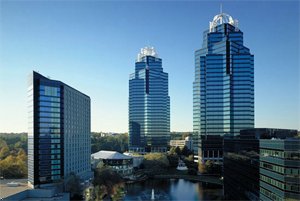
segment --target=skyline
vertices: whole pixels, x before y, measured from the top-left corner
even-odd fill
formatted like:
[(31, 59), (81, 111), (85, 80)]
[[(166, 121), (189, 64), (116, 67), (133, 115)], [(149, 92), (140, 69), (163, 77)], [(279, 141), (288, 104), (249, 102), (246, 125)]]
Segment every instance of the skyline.
[[(33, 69), (56, 80), (60, 80), (86, 94), (91, 98), (92, 131), (117, 132), (128, 132), (128, 76), (134, 67), (135, 60), (140, 49), (147, 45), (154, 46), (163, 62), (165, 71), (169, 73), (169, 94), (171, 98), (171, 131), (192, 131), (192, 85), (194, 78), (194, 51), (202, 46), (203, 31), (209, 29), (209, 23), (219, 11), (220, 2), (106, 2), (100, 1), (84, 2), (80, 1), (72, 2), (11, 2), (1, 1), (1, 16), (0, 91), (2, 95), (0, 121), (1, 121), (0, 132), (27, 132), (27, 77)], [(239, 26), (244, 33), (245, 45), (251, 48), (251, 53), (255, 55), (255, 128), (266, 127), (300, 129), (299, 106), (299, 2), (295, 1), (281, 2), (241, 2), (223, 1), (223, 11), (239, 21)], [(168, 15), (164, 14), (168, 9)]]

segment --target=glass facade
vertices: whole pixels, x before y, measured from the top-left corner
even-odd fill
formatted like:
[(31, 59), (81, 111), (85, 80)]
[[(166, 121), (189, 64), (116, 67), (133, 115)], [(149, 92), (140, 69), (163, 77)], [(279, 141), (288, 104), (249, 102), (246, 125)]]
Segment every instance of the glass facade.
[(300, 200), (300, 139), (294, 138), (289, 139), (282, 139), (264, 140), (260, 140), (260, 195), (260, 200), (274, 200), (278, 201), (289, 200)]
[(240, 130), (254, 127), (254, 57), (250, 52), (248, 48), (243, 45), (243, 33), (238, 29), (236, 24), (230, 23), (232, 19), (228, 20), (222, 20), (218, 23), (215, 23), (216, 17), (227, 17), (221, 15), (227, 15), (222, 13), (214, 18), (214, 21), (215, 25), (208, 30), (204, 32), (203, 43), (203, 47), (195, 52), (195, 80), (193, 83), (193, 120), (194, 140), (196, 144), (194, 152), (199, 154), (199, 159), (204, 163), (207, 159), (203, 156), (209, 154), (208, 151), (217, 156), (213, 160), (222, 160), (222, 154), (220, 154), (222, 147), (216, 148), (208, 148), (204, 149), (201, 145), (203, 139), (206, 144), (210, 136), (238, 135)]
[(237, 137), (235, 138), (224, 138), (224, 159), (223, 164), (224, 186), (224, 194), (226, 200), (259, 200), (259, 139), (242, 139)]
[(63, 159), (61, 154), (62, 142), (61, 135), (62, 137), (62, 132), (61, 125), (63, 121), (61, 117), (61, 105), (63, 101), (61, 94), (61, 86), (52, 86), (46, 83), (40, 83), (38, 93), (38, 98), (37, 102), (38, 108), (37, 116), (38, 120), (38, 134), (39, 144), (38, 148), (39, 162), (39, 180), (41, 183), (45, 183), (58, 180), (62, 178), (62, 169)]
[(33, 186), (42, 184), (46, 184), (58, 181), (62, 179), (64, 175), (63, 169), (64, 159), (62, 151), (63, 149), (63, 118), (62, 114), (63, 108), (63, 99), (62, 92), (63, 86), (56, 81), (51, 82), (50, 80), (34, 72), (29, 78), (28, 96), (29, 104), (29, 121), (28, 144), (28, 181)]
[(299, 138), (295, 138), (297, 135), (297, 130), (262, 128), (241, 130), (239, 136), (233, 137), (224, 137), (224, 161), (223, 165), (224, 183), (224, 189), (225, 199), (234, 200), (299, 200), (300, 196), (299, 189), (300, 143)]
[(160, 152), (166, 151), (170, 136), (170, 98), (168, 95), (168, 74), (163, 71), (162, 64), (162, 60), (158, 58), (153, 48), (146, 47), (142, 49), (135, 64), (135, 72), (130, 75), (129, 86), (129, 147), (130, 151), (143, 152), (147, 151)]
[[(69, 122), (70, 117), (66, 115), (68, 111), (69, 104), (66, 105), (68, 99), (65, 95), (65, 91), (70, 87), (61, 82), (49, 79), (35, 72), (33, 72), (29, 79), (28, 95), (29, 105), (29, 120), (28, 143), (28, 177), (29, 185), (35, 188), (41, 186), (39, 185), (54, 183), (63, 180), (65, 176), (69, 174), (64, 168), (69, 165), (69, 157), (65, 158), (66, 153), (70, 153), (75, 154), (86, 160), (75, 160), (82, 163), (84, 167), (88, 166), (88, 168), (81, 168), (82, 171), (74, 171), (74, 173), (79, 173), (90, 170), (90, 123), (89, 119), (82, 121), (89, 125), (82, 129), (80, 122)], [(85, 149), (88, 149), (88, 152), (83, 152), (83, 140), (82, 144), (70, 145), (75, 148), (71, 151), (66, 144), (69, 145), (70, 143), (67, 138), (69, 132), (68, 127), (73, 126), (73, 133), (80, 131), (82, 138), (86, 138), (89, 143), (84, 145)], [(90, 99), (85, 95), (83, 95), (87, 101), (84, 105), (80, 105), (80, 109), (76, 107), (76, 103), (71, 107), (78, 109), (71, 114), (77, 116), (81, 110), (87, 109), (84, 113), (89, 116), (90, 114)], [(85, 153), (86, 157), (80, 156), (77, 152)], [(72, 167), (76, 167), (76, 164), (72, 160)], [(77, 136), (73, 136), (74, 140), (78, 138)], [(79, 97), (73, 97), (75, 101)], [(74, 123), (79, 126), (75, 127)]]

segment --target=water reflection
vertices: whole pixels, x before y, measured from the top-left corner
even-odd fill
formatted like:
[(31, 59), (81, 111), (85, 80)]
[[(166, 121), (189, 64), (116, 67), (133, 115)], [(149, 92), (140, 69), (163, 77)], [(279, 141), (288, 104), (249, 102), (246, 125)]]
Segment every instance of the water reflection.
[(194, 182), (181, 179), (171, 179), (169, 180), (157, 179), (155, 180), (148, 180), (143, 182), (131, 184), (126, 184), (126, 195), (124, 199), (125, 201), (142, 200), (151, 200), (152, 189), (154, 189), (155, 199), (156, 200), (190, 201), (195, 200), (218, 200), (222, 199), (222, 187), (220, 186), (209, 184)]

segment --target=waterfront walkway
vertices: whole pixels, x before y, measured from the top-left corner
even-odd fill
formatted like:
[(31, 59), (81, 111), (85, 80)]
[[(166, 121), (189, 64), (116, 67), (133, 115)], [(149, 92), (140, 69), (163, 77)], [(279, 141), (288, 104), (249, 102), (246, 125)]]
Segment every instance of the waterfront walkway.
[(155, 175), (154, 178), (161, 179), (184, 179), (193, 181), (197, 181), (202, 182), (215, 184), (219, 185), (223, 185), (223, 181), (218, 177), (213, 176), (197, 175)]

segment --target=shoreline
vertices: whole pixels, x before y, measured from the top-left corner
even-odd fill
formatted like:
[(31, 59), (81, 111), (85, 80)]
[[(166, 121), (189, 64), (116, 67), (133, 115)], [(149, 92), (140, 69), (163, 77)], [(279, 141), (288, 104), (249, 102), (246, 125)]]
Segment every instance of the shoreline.
[(216, 185), (223, 185), (223, 181), (218, 177), (213, 176), (197, 175), (183, 175), (169, 174), (167, 175), (158, 175), (150, 176), (152, 177), (147, 176), (142, 179), (134, 180), (128, 180), (124, 182), (127, 184), (131, 184), (140, 182), (145, 181), (149, 179), (185, 179), (185, 180), (201, 182), (208, 183)]
[(200, 175), (156, 175), (152, 177), (155, 179), (183, 179), (193, 181), (195, 181), (209, 183), (217, 185), (223, 185), (223, 181), (221, 180), (217, 177), (208, 176)]

